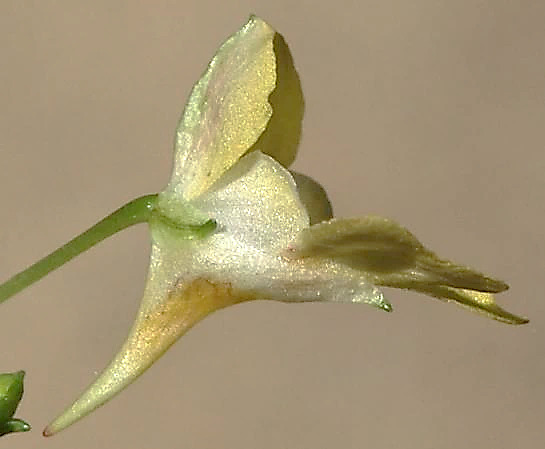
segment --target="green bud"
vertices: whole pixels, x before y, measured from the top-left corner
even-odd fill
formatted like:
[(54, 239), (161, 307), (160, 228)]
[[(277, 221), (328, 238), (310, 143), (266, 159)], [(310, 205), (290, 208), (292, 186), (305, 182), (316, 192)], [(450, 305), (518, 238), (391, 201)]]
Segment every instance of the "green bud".
[(24, 432), (30, 430), (30, 425), (22, 420), (12, 418), (23, 395), (23, 382), (25, 371), (19, 371), (14, 373), (8, 373), (0, 374), (0, 436), (14, 432)]

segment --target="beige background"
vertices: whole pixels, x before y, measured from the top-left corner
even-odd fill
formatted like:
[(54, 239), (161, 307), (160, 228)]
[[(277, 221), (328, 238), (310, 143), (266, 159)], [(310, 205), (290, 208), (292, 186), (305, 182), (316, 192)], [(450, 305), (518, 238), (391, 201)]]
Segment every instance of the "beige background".
[(219, 312), (196, 327), (132, 387), (99, 411), (52, 439), (44, 440), (39, 431), (88, 384), (107, 363), (124, 338), (137, 308), (147, 267), (148, 239), (145, 226), (133, 228), (96, 248), (2, 306), (0, 317), (0, 371), (27, 369), (26, 396), (17, 414), (33, 423), (34, 432), (0, 439), (0, 448), (320, 448), (541, 448), (545, 439), (544, 185), (545, 155), (545, 4), (541, 1), (352, 1), (334, 6), (332, 1), (205, 1), (134, 2), (0, 1), (0, 186), (2, 197), (0, 236), (0, 278), (5, 278), (54, 248), (129, 199), (162, 188), (170, 174), (172, 133), (188, 92), (219, 44), (254, 12), (269, 21), (290, 43), (303, 83), (307, 104), (303, 142), (295, 168), (319, 179), (327, 187), (338, 216), (377, 213), (398, 219), (438, 253), (472, 265), (511, 282), (511, 290), (499, 298), (504, 307), (532, 318), (530, 325), (512, 328), (416, 294), (387, 291), (396, 311), (389, 315), (365, 306), (320, 304), (296, 305), (256, 302)]

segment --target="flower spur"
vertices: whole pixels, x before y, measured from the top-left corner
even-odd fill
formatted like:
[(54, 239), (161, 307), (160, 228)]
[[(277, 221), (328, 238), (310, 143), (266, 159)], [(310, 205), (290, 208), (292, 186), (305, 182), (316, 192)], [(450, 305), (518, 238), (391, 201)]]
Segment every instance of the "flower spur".
[(223, 44), (192, 91), (176, 131), (174, 165), (171, 179), (163, 192), (134, 200), (61, 248), (0, 286), (1, 302), (109, 235), (136, 223), (147, 222), (150, 226), (152, 246), (147, 283), (136, 319), (125, 343), (106, 369), (73, 404), (44, 430), (44, 436), (57, 433), (105, 403), (137, 378), (192, 326), (214, 311), (244, 301), (263, 299), (290, 302), (324, 301), (366, 303), (386, 311), (393, 310), (378, 287), (383, 286), (414, 290), (443, 300), (455, 302), (497, 320), (512, 324), (522, 324), (528, 321), (502, 309), (495, 303), (493, 295), (509, 288), (505, 283), (458, 264), (440, 258), (426, 248), (407, 230), (391, 220), (375, 216), (334, 220), (326, 194), (319, 184), (306, 176), (287, 170), (295, 158), (300, 136), (304, 104), (299, 80), (288, 48), (283, 38), (261, 19), (252, 16), (247, 23)]

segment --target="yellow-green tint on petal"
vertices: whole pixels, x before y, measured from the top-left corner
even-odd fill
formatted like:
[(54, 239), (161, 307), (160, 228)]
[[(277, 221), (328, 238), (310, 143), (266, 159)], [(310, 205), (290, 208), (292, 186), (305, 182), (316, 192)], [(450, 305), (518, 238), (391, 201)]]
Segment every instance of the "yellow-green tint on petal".
[(407, 231), (388, 220), (372, 216), (362, 218), (346, 219), (335, 219), (315, 225), (301, 233), (296, 244), (297, 254), (302, 257), (313, 256), (328, 257), (342, 260), (350, 265), (366, 271), (379, 271), (390, 272), (414, 264), (417, 251), (422, 249), (421, 244)]
[(375, 285), (415, 290), (439, 298), (453, 300), (460, 304), (504, 322), (520, 324), (528, 321), (505, 311), (495, 304), (493, 296), (489, 294), (504, 291), (509, 287), (502, 281), (494, 279), (470, 268), (442, 259), (427, 249), (407, 230), (392, 220), (375, 216), (368, 216), (363, 218), (347, 219), (336, 219), (313, 226), (303, 231), (298, 237), (293, 254), (297, 257), (319, 257), (331, 259), (362, 271)]
[(51, 436), (74, 423), (105, 403), (129, 385), (145, 371), (174, 343), (195, 324), (214, 311), (237, 303), (254, 299), (253, 295), (235, 291), (229, 283), (220, 284), (199, 278), (178, 287), (164, 297), (163, 302), (157, 303), (155, 298), (144, 298), (138, 317), (124, 345), (111, 363), (96, 380), (73, 405), (51, 423), (43, 432), (44, 436)]
[(302, 123), (304, 111), (304, 100), (300, 80), (294, 66), (293, 59), (288, 46), (281, 34), (276, 33), (273, 42), (276, 59), (276, 87), (269, 97), (269, 101), (273, 109), (273, 113), (266, 129), (249, 151), (257, 150), (269, 155), (287, 168), (295, 159), (301, 137)]
[(272, 114), (272, 109), (268, 99), (276, 84), (276, 63), (273, 46), (275, 32), (267, 23), (256, 17), (251, 17), (245, 25), (222, 45), (210, 63), (205, 73), (193, 88), (176, 132), (175, 145), (175, 157), (173, 173), (167, 190), (172, 191), (178, 196), (188, 200), (197, 196), (205, 191), (253, 145), (265, 129)]
[(516, 325), (525, 324), (529, 322), (528, 318), (521, 317), (513, 314), (502, 308), (495, 302), (494, 295), (490, 293), (465, 289), (455, 288), (439, 285), (426, 286), (419, 290), (421, 292), (437, 298), (448, 301), (454, 301), (460, 305), (469, 309), (469, 310), (476, 311), (498, 321)]

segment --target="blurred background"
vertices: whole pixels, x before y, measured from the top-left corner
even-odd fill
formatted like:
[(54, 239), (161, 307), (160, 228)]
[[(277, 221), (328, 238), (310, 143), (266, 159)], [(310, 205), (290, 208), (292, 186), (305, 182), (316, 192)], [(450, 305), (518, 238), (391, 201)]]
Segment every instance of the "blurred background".
[(4, 279), (51, 251), (131, 198), (162, 189), (170, 175), (173, 132), (190, 89), (221, 42), (255, 12), (282, 33), (290, 45), (306, 96), (304, 134), (295, 169), (319, 179), (327, 189), (338, 217), (376, 213), (398, 220), (438, 253), (508, 281), (512, 288), (498, 299), (508, 310), (531, 318), (527, 326), (511, 327), (417, 294), (388, 290), (395, 312), (390, 315), (363, 305), (250, 303), (220, 311), (196, 326), (135, 384), (98, 411), (50, 440), (42, 438), (41, 429), (79, 394), (107, 364), (125, 338), (139, 303), (148, 263), (149, 241), (146, 226), (140, 225), (112, 238), (1, 306), (0, 321), (0, 371), (26, 370), (26, 393), (17, 415), (33, 424), (32, 433), (1, 438), (0, 447), (18, 448), (313, 448), (543, 448), (545, 408), (544, 206), (545, 136), (545, 3), (536, 1), (347, 1), (335, 4), (323, 1), (96, 1), (0, 1), (0, 188), (3, 193), (0, 232), (0, 278)]

